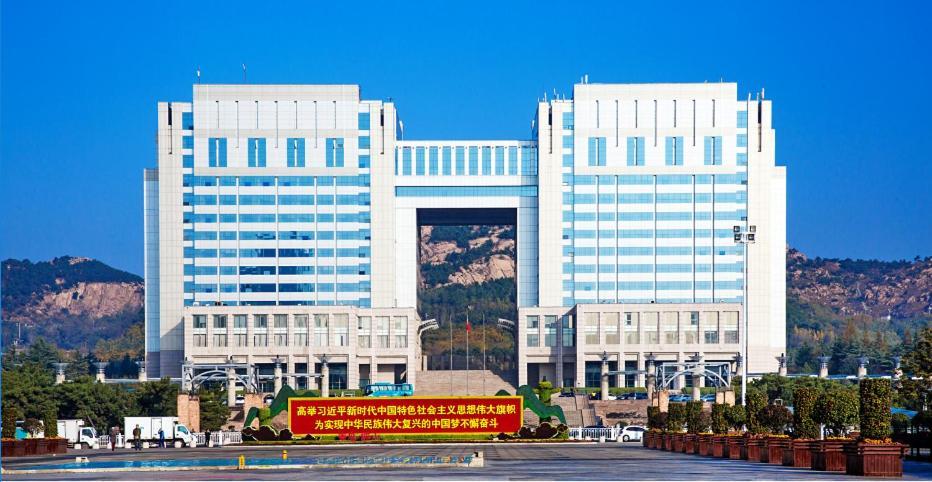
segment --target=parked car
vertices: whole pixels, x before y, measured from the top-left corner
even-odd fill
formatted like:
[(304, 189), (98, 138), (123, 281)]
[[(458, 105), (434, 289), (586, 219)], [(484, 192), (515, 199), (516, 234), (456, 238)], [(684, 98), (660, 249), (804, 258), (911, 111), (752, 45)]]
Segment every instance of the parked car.
[(690, 395), (682, 394), (675, 394), (677, 395), (672, 395), (669, 397), (669, 401), (672, 402), (678, 402), (683, 403), (692, 401), (692, 397)]
[(714, 394), (707, 394), (700, 397), (701, 401), (710, 403), (714, 403), (716, 399), (716, 395)]
[(634, 395), (635, 395), (633, 399), (636, 400), (647, 400), (648, 398), (647, 393), (645, 392), (635, 392)]
[(631, 425), (624, 427), (620, 435), (620, 439), (624, 442), (633, 441), (638, 441), (642, 440), (643, 433), (646, 431), (646, 427), (635, 425)]
[(559, 397), (574, 397), (576, 394), (574, 390), (570, 387), (564, 387), (561, 391), (559, 395)]
[(245, 399), (244, 395), (236, 395), (234, 403), (234, 406), (243, 406), (245, 403)]

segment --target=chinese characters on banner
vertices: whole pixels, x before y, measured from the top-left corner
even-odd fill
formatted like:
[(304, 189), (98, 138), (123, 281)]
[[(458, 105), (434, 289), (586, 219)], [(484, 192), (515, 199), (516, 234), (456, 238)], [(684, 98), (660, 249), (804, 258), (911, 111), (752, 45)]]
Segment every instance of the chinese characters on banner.
[(512, 433), (519, 430), (523, 422), (523, 398), (516, 396), (490, 397), (408, 397), (386, 398), (289, 398), (289, 421), (292, 433), (296, 435), (335, 435), (348, 433), (399, 434), (453, 434)]

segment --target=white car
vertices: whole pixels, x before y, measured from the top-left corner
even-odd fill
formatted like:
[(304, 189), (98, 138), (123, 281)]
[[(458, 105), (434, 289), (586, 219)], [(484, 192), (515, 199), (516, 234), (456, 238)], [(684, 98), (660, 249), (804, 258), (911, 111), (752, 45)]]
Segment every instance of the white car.
[(634, 441), (638, 441), (642, 440), (643, 433), (646, 431), (646, 428), (642, 426), (633, 425), (629, 425), (624, 428), (619, 436), (620, 440), (624, 442)]

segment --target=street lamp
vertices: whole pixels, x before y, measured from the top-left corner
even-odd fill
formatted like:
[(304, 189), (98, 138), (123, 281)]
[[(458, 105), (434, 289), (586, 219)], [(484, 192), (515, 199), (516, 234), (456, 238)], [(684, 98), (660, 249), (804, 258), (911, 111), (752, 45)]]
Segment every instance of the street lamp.
[(756, 233), (756, 225), (747, 225), (744, 228), (738, 225), (733, 226), (734, 242), (743, 245), (743, 297), (742, 302), (743, 314), (742, 373), (742, 386), (741, 401), (742, 405), (746, 405), (746, 393), (748, 370), (748, 338), (749, 340), (748, 325), (748, 248), (749, 244), (755, 243)]

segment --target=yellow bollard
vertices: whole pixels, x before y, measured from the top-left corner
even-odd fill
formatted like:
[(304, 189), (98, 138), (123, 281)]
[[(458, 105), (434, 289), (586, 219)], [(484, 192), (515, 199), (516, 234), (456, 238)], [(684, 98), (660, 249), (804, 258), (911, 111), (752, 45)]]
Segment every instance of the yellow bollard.
[(244, 455), (240, 455), (238, 461), (238, 468), (241, 469), (245, 469), (245, 459)]
[(287, 450), (283, 450), (282, 453), (282, 460), (287, 460), (288, 456)]

